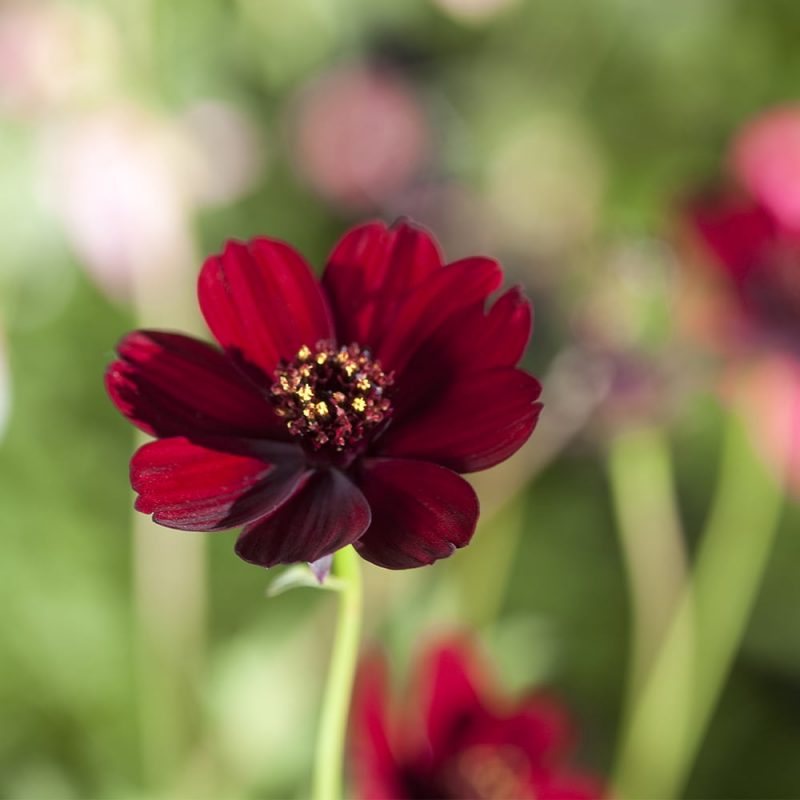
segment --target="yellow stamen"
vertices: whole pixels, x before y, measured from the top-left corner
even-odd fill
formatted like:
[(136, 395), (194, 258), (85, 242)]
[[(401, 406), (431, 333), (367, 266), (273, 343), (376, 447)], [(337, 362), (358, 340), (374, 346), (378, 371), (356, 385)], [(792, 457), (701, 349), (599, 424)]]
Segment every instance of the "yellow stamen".
[(311, 387), (307, 384), (303, 384), (297, 391), (297, 395), (302, 401), (306, 402), (310, 401), (314, 397), (314, 393)]

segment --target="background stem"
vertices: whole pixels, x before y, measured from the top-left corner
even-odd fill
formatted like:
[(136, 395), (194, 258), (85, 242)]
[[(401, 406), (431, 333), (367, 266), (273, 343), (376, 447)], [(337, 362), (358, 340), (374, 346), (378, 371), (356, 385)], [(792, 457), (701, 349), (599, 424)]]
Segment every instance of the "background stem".
[(626, 564), (632, 613), (632, 623), (627, 708), (629, 713), (676, 609), (686, 582), (686, 559), (683, 533), (675, 499), (676, 495), (669, 446), (663, 431), (655, 427), (628, 430), (617, 435), (611, 442), (608, 459), (608, 469), (621, 547)]
[(624, 732), (616, 778), (617, 794), (624, 798), (657, 797), (667, 799), (677, 796), (682, 790), (717, 703), (755, 601), (779, 521), (782, 494), (775, 480), (755, 453), (740, 417), (732, 411), (725, 437), (718, 486), (707, 526), (702, 538), (691, 586), (685, 593), (667, 637)]
[(358, 654), (362, 611), (362, 588), (359, 557), (351, 545), (334, 554), (332, 573), (343, 583), (339, 591), (339, 608), (330, 666), (325, 689), (318, 733), (312, 789), (313, 800), (342, 800), (342, 778), (348, 718)]

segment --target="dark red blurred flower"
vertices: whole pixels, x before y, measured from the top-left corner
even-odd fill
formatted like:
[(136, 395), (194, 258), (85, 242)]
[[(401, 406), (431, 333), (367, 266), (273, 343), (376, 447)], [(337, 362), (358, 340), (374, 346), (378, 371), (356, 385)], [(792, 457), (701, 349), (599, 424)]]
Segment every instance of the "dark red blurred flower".
[(131, 461), (131, 481), (138, 495), (135, 507), (167, 527), (208, 531), (244, 526), (235, 549), (244, 560), (264, 566), (319, 559), (351, 543), (370, 562), (397, 570), (432, 563), (470, 542), (478, 517), (478, 501), (470, 485), (456, 474), (488, 468), (512, 455), (532, 433), (540, 410), (538, 381), (516, 368), (531, 332), (531, 308), (518, 287), (507, 291), (487, 309), (487, 298), (502, 282), (501, 266), (489, 258), (475, 257), (445, 265), (434, 238), (405, 221), (389, 228), (375, 221), (350, 230), (334, 248), (319, 283), (301, 256), (286, 243), (266, 238), (230, 243), (204, 263), (198, 286), (200, 308), (221, 349), (181, 334), (137, 330), (124, 338), (105, 378), (110, 396), (123, 415), (157, 440), (140, 448)]
[(731, 146), (730, 157), (736, 185), (728, 190), (720, 190), (691, 204), (688, 214), (692, 226), (704, 244), (711, 261), (735, 302), (726, 315), (724, 336), (733, 336), (735, 346), (740, 346), (744, 338), (750, 343), (765, 344), (800, 352), (800, 195), (800, 184), (790, 176), (800, 176), (800, 108), (783, 108), (769, 111), (744, 126)]
[(432, 648), (418, 665), (417, 686), (411, 702), (404, 698), (401, 713), (395, 717), (388, 714), (384, 663), (374, 660), (363, 665), (356, 686), (351, 734), (351, 762), (356, 794), (361, 800), (587, 800), (606, 796), (601, 781), (575, 769), (568, 763), (573, 735), (566, 713), (556, 701), (542, 694), (514, 703), (504, 702), (487, 687), (486, 676), (469, 644), (463, 641), (450, 641)]

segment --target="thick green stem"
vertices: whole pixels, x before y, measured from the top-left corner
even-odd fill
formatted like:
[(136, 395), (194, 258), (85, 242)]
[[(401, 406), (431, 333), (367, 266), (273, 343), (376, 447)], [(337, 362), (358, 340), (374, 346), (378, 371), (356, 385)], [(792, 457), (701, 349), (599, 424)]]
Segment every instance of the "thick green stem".
[(339, 610), (330, 667), (325, 689), (317, 741), (312, 790), (313, 800), (341, 800), (343, 781), (342, 777), (348, 717), (358, 654), (362, 611), (362, 590), (359, 558), (351, 545), (334, 554), (332, 574), (342, 582), (339, 592)]
[(741, 419), (732, 412), (726, 436), (717, 491), (705, 533), (702, 538), (691, 587), (685, 593), (671, 628), (624, 733), (616, 782), (618, 796), (625, 798), (656, 797), (667, 800), (680, 794), (712, 716), (746, 626), (773, 543), (782, 504), (782, 494), (775, 480), (755, 453)]
[(681, 523), (676, 505), (669, 445), (662, 431), (654, 427), (641, 427), (621, 433), (609, 444), (608, 468), (621, 548), (625, 559), (632, 613), (632, 625), (627, 705), (629, 714), (676, 609), (686, 582), (686, 558)]

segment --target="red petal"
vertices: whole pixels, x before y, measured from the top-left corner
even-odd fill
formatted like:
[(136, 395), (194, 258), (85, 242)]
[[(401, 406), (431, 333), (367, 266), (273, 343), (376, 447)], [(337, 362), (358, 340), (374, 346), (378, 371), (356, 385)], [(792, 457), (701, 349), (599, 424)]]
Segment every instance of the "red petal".
[(428, 404), (458, 376), (498, 367), (512, 367), (519, 361), (529, 340), (532, 326), (532, 308), (519, 286), (504, 293), (491, 307), (488, 313), (484, 313), (484, 302), (478, 303), (449, 319), (427, 340), (403, 372), (407, 379), (399, 380), (393, 398), (394, 418), (398, 423), (422, 403)]
[(434, 238), (424, 230), (402, 220), (388, 229), (383, 222), (372, 222), (353, 229), (344, 236), (331, 253), (322, 281), (330, 299), (335, 318), (339, 341), (344, 344), (355, 342), (375, 349), (388, 325), (399, 300), (410, 289), (442, 266), (441, 254)]
[(368, 459), (363, 462), (363, 468), (359, 476), (359, 484), (372, 509), (372, 524), (355, 546), (362, 557), (380, 566), (392, 569), (401, 569), (422, 566), (451, 555), (454, 550), (467, 545), (473, 535), (478, 515), (478, 500), (471, 486), (457, 475), (437, 465), (418, 461), (387, 459)]
[(399, 371), (410, 361), (419, 347), (450, 317), (476, 305), (484, 303), (488, 295), (502, 283), (502, 272), (498, 263), (488, 258), (476, 257), (456, 262), (434, 273), (419, 286), (409, 293), (398, 309), (391, 326), (383, 339), (374, 349), (385, 369)]
[(228, 242), (222, 254), (210, 257), (205, 263), (199, 276), (198, 291), (200, 306), (209, 328), (223, 347), (247, 364), (256, 366), (268, 377), (280, 358), (292, 358), (303, 344), (313, 348), (319, 340), (333, 339), (333, 327), (325, 298), (309, 267), (300, 255), (286, 243), (266, 238), (257, 238), (248, 243)]
[(387, 692), (387, 678), (385, 664), (376, 658), (362, 663), (355, 683), (350, 737), (351, 763), (357, 796), (363, 800), (384, 800), (405, 795), (402, 779), (401, 767), (394, 756), (389, 738), (386, 704)]
[(131, 462), (131, 484), (139, 496), (136, 502), (136, 510), (153, 515), (153, 520), (165, 526), (187, 530), (213, 531), (236, 527), (273, 511), (300, 489), (307, 479), (299, 449), (286, 445), (274, 445), (273, 450), (280, 463), (272, 464), (259, 459), (220, 452), (196, 445), (181, 437), (160, 440), (144, 445), (135, 454)]
[(689, 219), (706, 246), (716, 258), (719, 264), (735, 280), (740, 281), (753, 269), (759, 267), (764, 260), (764, 255), (776, 242), (778, 235), (775, 221), (767, 211), (751, 202), (735, 198), (721, 198), (713, 202), (697, 204), (689, 210)]
[(132, 422), (147, 433), (159, 436), (210, 434), (228, 436), (287, 438), (285, 427), (275, 415), (265, 397), (242, 376), (219, 350), (197, 339), (177, 334), (152, 331), (135, 331), (124, 338), (118, 346), (119, 360), (110, 364), (105, 377), (107, 389), (117, 408)]
[(444, 642), (430, 651), (422, 662), (419, 678), (426, 716), (427, 735), (432, 749), (434, 759), (447, 757), (454, 748), (458, 749), (460, 735), (469, 732), (464, 724), (470, 719), (478, 723), (487, 713), (476, 682), (477, 674), (476, 660), (465, 641)]
[(341, 471), (330, 469), (314, 473), (297, 495), (274, 514), (245, 528), (236, 544), (236, 553), (246, 561), (265, 567), (283, 563), (312, 562), (357, 540), (370, 524), (370, 508), (361, 492)]
[(524, 444), (535, 427), (542, 405), (536, 402), (542, 388), (534, 378), (517, 369), (502, 368), (460, 376), (417, 414), (394, 422), (376, 445), (381, 455), (417, 458), (432, 461), (459, 472), (470, 472), (488, 468), (506, 459)]
[(611, 797), (604, 785), (597, 777), (582, 773), (575, 772), (570, 768), (555, 771), (532, 781), (533, 796), (540, 800), (603, 800)]

